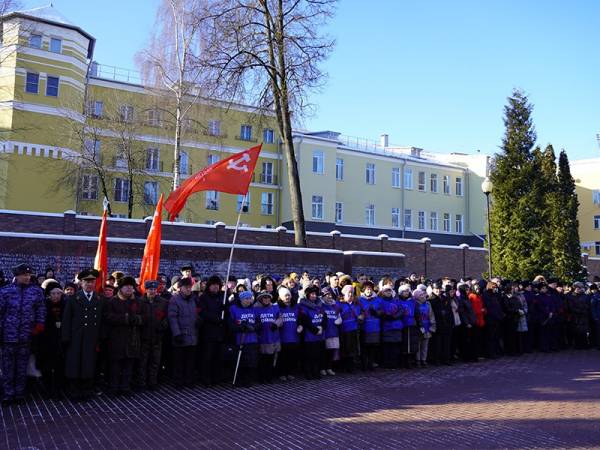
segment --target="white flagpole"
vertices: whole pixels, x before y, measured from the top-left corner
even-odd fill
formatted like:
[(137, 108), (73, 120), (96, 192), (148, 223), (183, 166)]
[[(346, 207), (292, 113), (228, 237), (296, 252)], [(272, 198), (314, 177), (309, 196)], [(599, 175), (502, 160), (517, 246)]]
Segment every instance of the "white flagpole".
[[(228, 262), (226, 279), (224, 283), (225, 287), (223, 298), (223, 307), (225, 307), (227, 300), (227, 291), (228, 293), (227, 285), (230, 274), (232, 260), (238, 231), (242, 212), (245, 208), (246, 200), (248, 194), (246, 193), (243, 197), (237, 219), (235, 228)], [(221, 318), (223, 321), (224, 317), (225, 309), (223, 309)]]

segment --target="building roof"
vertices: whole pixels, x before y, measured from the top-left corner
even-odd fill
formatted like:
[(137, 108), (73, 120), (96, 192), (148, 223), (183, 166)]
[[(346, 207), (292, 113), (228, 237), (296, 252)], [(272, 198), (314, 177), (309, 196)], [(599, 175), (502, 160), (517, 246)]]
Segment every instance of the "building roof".
[(19, 17), (32, 20), (39, 22), (71, 29), (78, 32), (89, 40), (87, 58), (92, 59), (95, 42), (95, 38), (78, 26), (74, 24), (55, 8), (52, 3), (48, 4), (48, 5), (36, 8), (11, 12), (2, 17), (4, 21), (14, 17)]

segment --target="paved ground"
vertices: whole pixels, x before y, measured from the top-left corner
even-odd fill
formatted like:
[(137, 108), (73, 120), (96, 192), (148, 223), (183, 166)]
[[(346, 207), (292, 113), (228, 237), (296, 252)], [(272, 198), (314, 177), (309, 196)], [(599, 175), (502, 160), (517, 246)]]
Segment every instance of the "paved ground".
[(174, 390), (168, 386), (155, 393), (144, 393), (129, 399), (113, 399), (103, 396), (85, 404), (73, 404), (67, 401), (45, 401), (37, 396), (25, 405), (11, 407), (1, 411), (0, 448), (261, 448), (388, 448), (600, 448), (600, 351), (591, 350), (546, 354), (538, 354), (458, 366), (329, 377), (320, 381), (303, 381), (233, 390), (228, 388)]

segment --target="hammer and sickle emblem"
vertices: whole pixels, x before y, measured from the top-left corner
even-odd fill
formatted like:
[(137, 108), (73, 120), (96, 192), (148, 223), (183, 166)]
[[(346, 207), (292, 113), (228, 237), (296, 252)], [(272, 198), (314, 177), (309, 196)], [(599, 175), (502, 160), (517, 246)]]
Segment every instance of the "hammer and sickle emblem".
[(228, 163), (227, 169), (230, 170), (232, 169), (238, 171), (248, 172), (248, 168), (247, 164), (243, 164), (241, 163), (249, 162), (251, 159), (249, 154), (248, 153), (244, 153), (239, 159), (230, 160)]

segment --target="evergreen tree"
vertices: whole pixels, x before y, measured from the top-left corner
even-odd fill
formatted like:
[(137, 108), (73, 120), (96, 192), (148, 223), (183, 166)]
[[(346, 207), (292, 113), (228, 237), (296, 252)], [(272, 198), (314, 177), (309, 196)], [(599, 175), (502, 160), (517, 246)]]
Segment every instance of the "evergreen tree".
[(541, 160), (533, 157), (532, 150), (536, 140), (536, 134), (531, 117), (532, 107), (526, 95), (521, 90), (514, 90), (504, 109), (505, 132), (500, 153), (495, 155), (490, 176), (494, 186), (492, 197), (493, 203), (490, 218), (492, 237), (492, 251), (493, 275), (499, 275), (512, 279), (530, 279), (537, 273), (533, 250), (536, 246), (541, 221), (538, 215), (539, 183), (533, 183), (541, 168)]
[(567, 153), (562, 149), (559, 156), (557, 200), (557, 223), (553, 235), (553, 242), (552, 249), (556, 276), (567, 281), (573, 281), (581, 278), (584, 271), (581, 262), (578, 220), (577, 216), (579, 204), (575, 187), (575, 183), (571, 175)]

